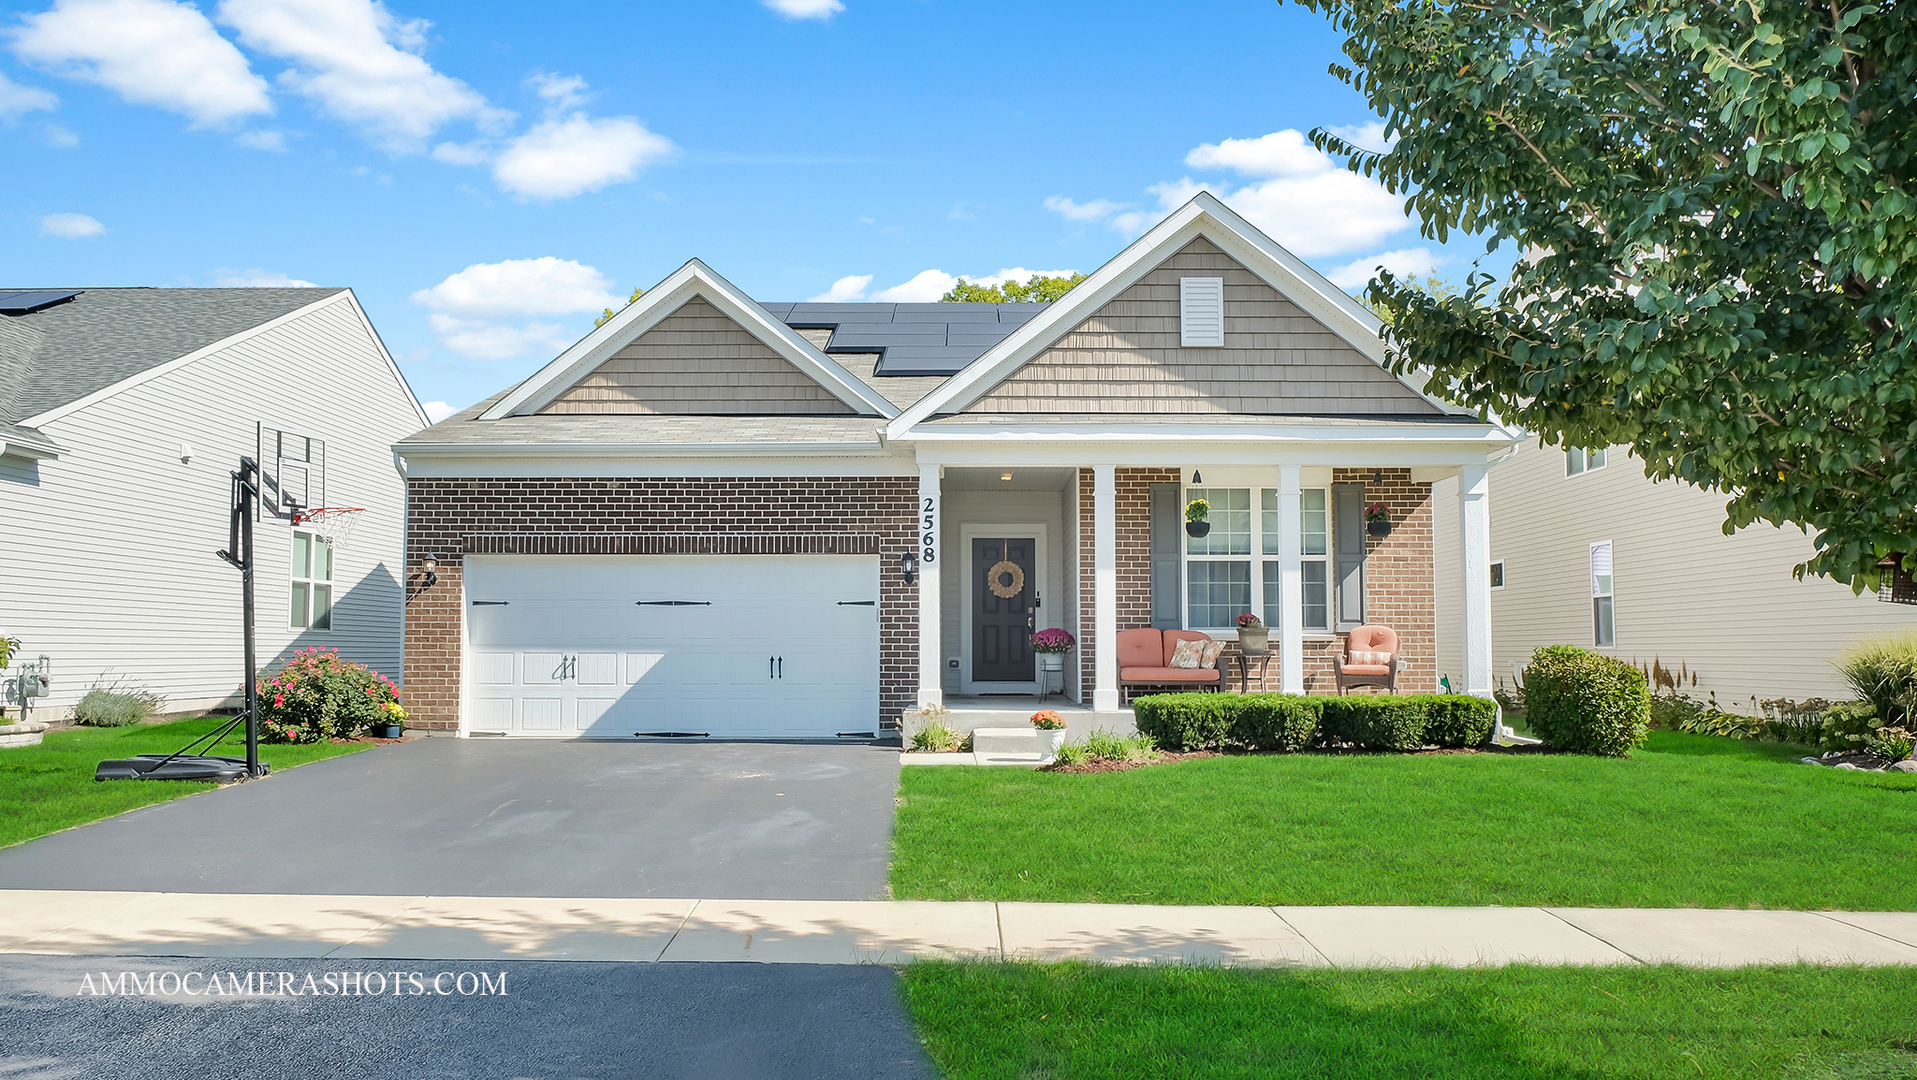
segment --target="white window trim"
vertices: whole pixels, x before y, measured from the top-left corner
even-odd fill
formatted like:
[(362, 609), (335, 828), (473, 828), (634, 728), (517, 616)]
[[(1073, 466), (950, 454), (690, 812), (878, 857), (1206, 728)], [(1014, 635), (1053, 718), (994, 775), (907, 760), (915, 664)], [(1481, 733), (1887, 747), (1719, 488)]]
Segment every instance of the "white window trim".
[(1493, 577), (1493, 583), (1488, 587), (1493, 591), (1501, 591), (1505, 588), (1504, 559), (1491, 560), (1489, 565), (1494, 572)]
[[(1183, 628), (1215, 636), (1237, 636), (1237, 626), (1214, 627), (1193, 625), (1191, 617), (1191, 585), (1189, 565), (1194, 562), (1250, 562), (1250, 611), (1264, 618), (1264, 563), (1280, 564), (1280, 555), (1264, 554), (1263, 491), (1278, 489), (1270, 483), (1229, 481), (1195, 485), (1187, 483), (1181, 486), (1181, 511), (1194, 497), (1193, 490), (1248, 489), (1250, 494), (1250, 553), (1245, 555), (1194, 555), (1189, 553), (1188, 537), (1181, 539), (1180, 623)], [(1320, 626), (1304, 625), (1303, 637), (1315, 639), (1335, 639), (1340, 637), (1331, 624), (1335, 603), (1331, 561), (1334, 533), (1332, 500), (1329, 486), (1309, 485), (1302, 490), (1322, 491), (1325, 501), (1325, 554), (1301, 554), (1301, 563), (1319, 563), (1325, 565), (1326, 623)], [(1295, 598), (1280, 597), (1280, 604), (1294, 601), (1303, 608), (1303, 594)]]
[[(1589, 610), (1592, 617), (1593, 642), (1592, 649), (1612, 649), (1616, 647), (1615, 602), (1615, 576), (1616, 553), (1613, 541), (1607, 540), (1590, 543), (1586, 566), (1592, 604)], [(1597, 642), (1597, 603), (1598, 599), (1609, 599), (1611, 603), (1611, 642), (1602, 644)], [(1611, 564), (1609, 578), (1610, 591), (1599, 593), (1597, 575), (1594, 570), (1595, 551), (1601, 547), (1608, 548)]]
[[(308, 529), (296, 528), (289, 531), (289, 559), (288, 600), (289, 628), (304, 633), (332, 633), (338, 598), (335, 586), (337, 575), (337, 551), (330, 551), (330, 543)], [(320, 545), (327, 544), (331, 556), (328, 561), (331, 576), (323, 579), (310, 576), (311, 566), (307, 576), (298, 575), (294, 558), (298, 537), (303, 535), (309, 538), (309, 559)], [(328, 591), (328, 626), (321, 627), (313, 626), (313, 588), (314, 584), (325, 585)], [(307, 584), (305, 615), (305, 623), (295, 624), (291, 622), (291, 602), (293, 585)]]
[[(1566, 478), (1583, 475), (1603, 469), (1608, 463), (1608, 447), (1588, 448), (1566, 447)], [(1594, 453), (1600, 456), (1596, 464), (1590, 464), (1590, 458)], [(1578, 466), (1573, 470), (1572, 465), (1574, 459)]]

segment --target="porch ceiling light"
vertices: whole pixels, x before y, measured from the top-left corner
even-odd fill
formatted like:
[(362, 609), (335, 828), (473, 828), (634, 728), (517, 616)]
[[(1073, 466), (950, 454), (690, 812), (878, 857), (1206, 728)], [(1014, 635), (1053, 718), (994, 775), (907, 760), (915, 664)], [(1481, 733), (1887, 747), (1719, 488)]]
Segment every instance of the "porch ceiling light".
[(1008, 471), (1001, 474), (1000, 479), (1002, 481), (1009, 481), (1013, 479), (1013, 472)]
[(1193, 474), (1192, 481), (1192, 485), (1200, 485), (1203, 483), (1202, 479), (1202, 475), (1199, 471), (1195, 469)]

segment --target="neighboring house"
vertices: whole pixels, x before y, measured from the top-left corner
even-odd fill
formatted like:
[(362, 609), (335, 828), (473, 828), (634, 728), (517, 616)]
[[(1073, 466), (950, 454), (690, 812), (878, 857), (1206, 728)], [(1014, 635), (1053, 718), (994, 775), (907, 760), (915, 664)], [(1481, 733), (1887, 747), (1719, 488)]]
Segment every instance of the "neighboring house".
[[(439, 579), (408, 606), (407, 691), (413, 722), (474, 734), (627, 736), (657, 732), (826, 737), (895, 725), (902, 711), (951, 696), (1031, 692), (1040, 684), (1026, 639), (1033, 628), (1066, 627), (1080, 643), (1066, 674), (1066, 695), (1104, 711), (1120, 705), (1115, 633), (1131, 627), (1191, 627), (1234, 641), (1236, 616), (1257, 611), (1273, 628), (1269, 689), (1332, 692), (1330, 658), (1348, 628), (1372, 620), (1400, 631), (1406, 689), (1434, 689), (1438, 642), (1461, 641), (1476, 663), (1460, 686), (1490, 691), (1485, 463), (1512, 438), (1388, 372), (1375, 317), (1208, 194), (1198, 195), (1053, 305), (759, 304), (695, 259), (523, 383), (399, 444), (409, 480), (409, 569), (436, 557)], [(1212, 505), (1209, 537), (1186, 538), (1181, 508), (1200, 496)], [(1433, 565), (1433, 529), (1471, 537), (1448, 565)], [(1367, 538), (1363, 508), (1383, 501), (1396, 527), (1387, 538)], [(1436, 590), (1470, 599), (1447, 625), (1433, 622)], [(1431, 483), (1462, 476), (1465, 495), (1434, 504)]]
[[(92, 686), (143, 686), (167, 698), (167, 711), (199, 710), (231, 702), (243, 688), (241, 575), (215, 554), (228, 546), (231, 479), (242, 455), (262, 458), (271, 498), (364, 508), (351, 544), (333, 559), (281, 511), (262, 515), (256, 527), (258, 656), (263, 666), (297, 646), (326, 646), (399, 677), (403, 596), (399, 572), (405, 491), (390, 445), (427, 421), (352, 293), (344, 289), (90, 288), (0, 291), (0, 633), (22, 640), (16, 661), (50, 657), (53, 692), (34, 706), (63, 714)], [(12, 714), (20, 706), (10, 680), (3, 703)]]
[[(1705, 701), (1713, 692), (1722, 708), (1750, 713), (1765, 699), (1849, 698), (1851, 694), (1829, 661), (1861, 638), (1917, 630), (1917, 607), (1880, 601), (1873, 591), (1856, 596), (1848, 586), (1822, 578), (1793, 579), (1792, 568), (1815, 554), (1811, 538), (1799, 529), (1757, 524), (1727, 536), (1722, 533), (1727, 496), (1675, 481), (1652, 481), (1626, 447), (1569, 451), (1528, 442), (1493, 467), (1491, 567), (1495, 675), (1509, 685), (1513, 663), (1521, 665), (1540, 645), (1571, 644), (1596, 650), (1645, 668), (1662, 667), (1683, 681), (1683, 690)], [(1463, 658), (1447, 642), (1439, 663), (1457, 679)]]

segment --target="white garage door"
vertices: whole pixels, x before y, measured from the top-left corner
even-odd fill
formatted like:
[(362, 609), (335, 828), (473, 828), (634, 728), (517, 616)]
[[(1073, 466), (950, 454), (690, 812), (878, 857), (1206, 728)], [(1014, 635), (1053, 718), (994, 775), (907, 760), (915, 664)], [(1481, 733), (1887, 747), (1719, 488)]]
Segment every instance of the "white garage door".
[(826, 737), (873, 730), (878, 720), (878, 561), (875, 556), (468, 556), (464, 573), (467, 620), (468, 731), (551, 737), (618, 737), (667, 732), (743, 737)]

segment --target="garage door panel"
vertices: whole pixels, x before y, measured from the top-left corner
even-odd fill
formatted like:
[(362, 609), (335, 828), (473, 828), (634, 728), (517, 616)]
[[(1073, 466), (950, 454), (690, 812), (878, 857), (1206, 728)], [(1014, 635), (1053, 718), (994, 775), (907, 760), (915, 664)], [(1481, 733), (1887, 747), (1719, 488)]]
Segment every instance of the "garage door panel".
[(503, 601), (467, 607), (474, 708), (469, 728), (529, 735), (627, 737), (638, 731), (702, 731), (718, 736), (763, 737), (821, 736), (872, 729), (878, 708), (878, 611), (869, 602), (878, 592), (879, 562), (875, 557), (821, 556), (471, 556), (464, 580), (468, 598)]

